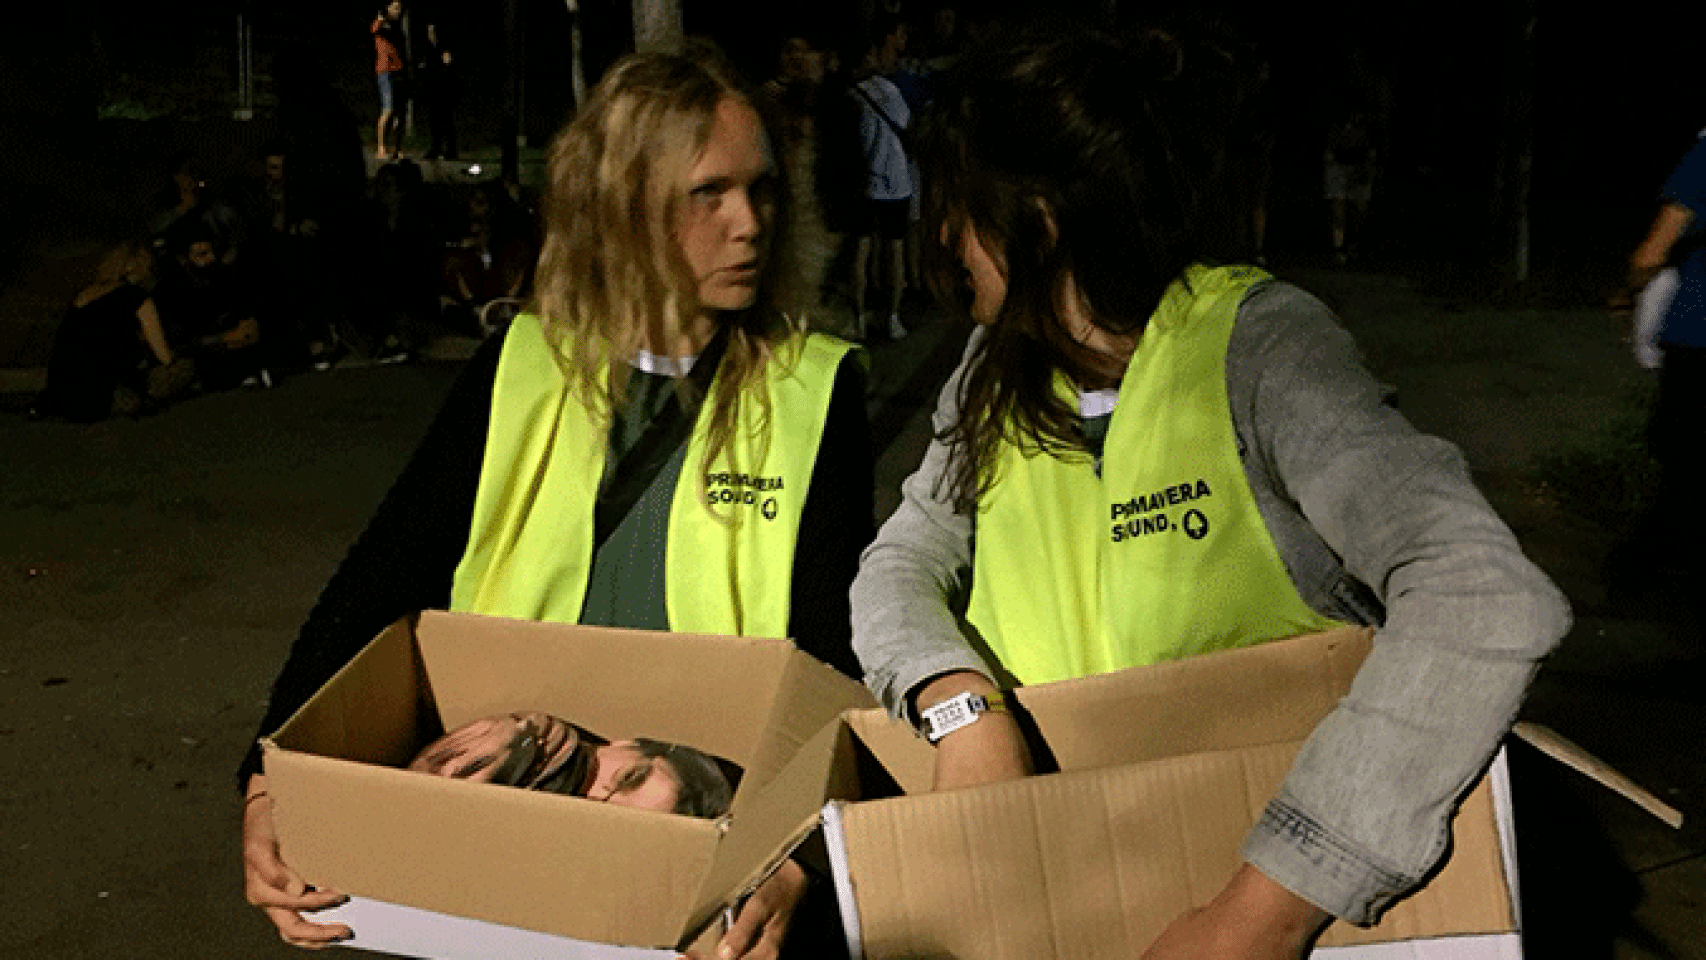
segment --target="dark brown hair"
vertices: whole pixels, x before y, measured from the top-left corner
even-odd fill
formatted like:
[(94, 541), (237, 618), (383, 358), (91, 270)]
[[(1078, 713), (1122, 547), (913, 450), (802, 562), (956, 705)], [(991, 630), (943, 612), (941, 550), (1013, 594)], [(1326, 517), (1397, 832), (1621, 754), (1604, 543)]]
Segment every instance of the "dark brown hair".
[(688, 746), (638, 737), (634, 742), (639, 752), (646, 757), (667, 762), (676, 775), (681, 789), (673, 813), (710, 819), (717, 818), (728, 812), (740, 774), (740, 768), (734, 764)]
[(1007, 294), (990, 331), (973, 352), (959, 390), (959, 418), (938, 436), (954, 448), (948, 490), (958, 509), (968, 513), (993, 482), (994, 456), (1001, 443), (1063, 457), (1083, 449), (1072, 400), (1056, 386), (1061, 375), (1081, 384), (1095, 382), (1094, 354), (1068, 334), (1060, 309), (1070, 281), (1095, 325), (1117, 336), (1139, 337), (1169, 285), (1192, 263), (1217, 260), (1227, 233), (1216, 195), (1225, 133), (1238, 102), (1224, 59), (1212, 47), (1157, 28), (1121, 34), (1058, 27), (993, 38), (961, 60), (921, 121), (918, 151), (925, 191), (925, 236), (943, 241), (931, 245), (929, 278), (940, 301), (969, 320), (959, 249), (965, 230), (973, 230), (1006, 278)]

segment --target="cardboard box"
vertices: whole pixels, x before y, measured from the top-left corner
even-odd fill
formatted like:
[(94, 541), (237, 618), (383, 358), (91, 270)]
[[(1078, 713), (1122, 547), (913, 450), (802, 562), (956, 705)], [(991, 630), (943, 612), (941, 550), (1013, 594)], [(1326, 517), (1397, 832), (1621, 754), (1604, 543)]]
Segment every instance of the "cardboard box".
[[(1185, 909), (1206, 903), (1238, 867), (1238, 845), (1286, 774), (1298, 746), (1343, 696), (1369, 647), (1368, 631), (1347, 630), (1016, 691), (1062, 772), (972, 789), (930, 795), (932, 748), (879, 710), (850, 711), (795, 761), (814, 766), (834, 801), (824, 808), (825, 832), (853, 957), (982, 960), (1131, 957)], [(1318, 956), (1339, 958), (1519, 958), (1514, 857), (1508, 831), (1508, 797), (1500, 766), (1464, 802), (1454, 827), (1454, 854), (1432, 881), (1367, 930), (1336, 922), (1322, 939)]]
[[(846, 710), (875, 703), (863, 687), (781, 641), (592, 628), (429, 611), (386, 630), (262, 745), (283, 858), (309, 882), (353, 895), (352, 903), (314, 918), (348, 921), (357, 935), (351, 946), (423, 957), (670, 957), (699, 937), (715, 937), (722, 909), (755, 887), (817, 822), (824, 782), (788, 766), (800, 748)], [(641, 736), (687, 744), (743, 765), (744, 775), (725, 824), (400, 770), (436, 734), (476, 718), (516, 709), (545, 710), (613, 740)]]

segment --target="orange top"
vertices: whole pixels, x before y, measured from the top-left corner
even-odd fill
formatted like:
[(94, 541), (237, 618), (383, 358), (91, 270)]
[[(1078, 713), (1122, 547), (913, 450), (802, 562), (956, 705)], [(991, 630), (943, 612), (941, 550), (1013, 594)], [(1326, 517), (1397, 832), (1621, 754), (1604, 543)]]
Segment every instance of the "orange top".
[(371, 28), (377, 50), (376, 73), (392, 73), (401, 72), (404, 68), (402, 56), (390, 34), (392, 29), (399, 29), (397, 25), (388, 24), (384, 16), (376, 17)]

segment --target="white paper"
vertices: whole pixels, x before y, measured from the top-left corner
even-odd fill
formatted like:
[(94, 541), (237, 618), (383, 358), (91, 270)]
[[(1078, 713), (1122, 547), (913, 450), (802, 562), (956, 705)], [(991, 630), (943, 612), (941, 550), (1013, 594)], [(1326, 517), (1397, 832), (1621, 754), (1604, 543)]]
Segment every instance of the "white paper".
[(610, 945), (553, 935), (354, 896), (344, 906), (312, 913), (313, 921), (347, 924), (356, 936), (342, 946), (429, 960), (674, 960), (678, 951)]

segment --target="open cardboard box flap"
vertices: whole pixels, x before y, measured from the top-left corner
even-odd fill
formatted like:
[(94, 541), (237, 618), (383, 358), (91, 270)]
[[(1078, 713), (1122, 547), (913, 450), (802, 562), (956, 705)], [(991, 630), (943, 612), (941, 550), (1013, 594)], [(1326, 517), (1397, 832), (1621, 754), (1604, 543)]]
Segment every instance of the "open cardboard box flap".
[(1372, 644), (1372, 629), (1346, 627), (1321, 633), (1061, 682), (1018, 688), (1015, 696), (1032, 717), (1062, 771), (1305, 739), (1346, 693)]
[[(1011, 692), (1040, 735), (1044, 747), (1060, 771), (1079, 770), (1244, 746), (1257, 746), (1303, 740), (1342, 698), (1371, 647), (1372, 630), (1349, 627), (1260, 645), (1060, 682), (1019, 688)], [(929, 792), (934, 771), (934, 750), (907, 725), (888, 718), (879, 708), (848, 711), (842, 720), (907, 795)], [(1215, 703), (1217, 709), (1181, 709), (1181, 704)]]
[[(872, 703), (865, 689), (781, 641), (656, 633), (430, 612), (388, 628), (262, 745), (283, 856), (308, 881), (374, 900), (599, 943), (672, 949), (691, 939), (722, 904), (781, 857), (825, 799), (787, 763), (843, 710)], [(516, 709), (545, 710), (611, 739), (643, 736), (688, 744), (743, 765), (728, 832), (713, 822), (638, 811), (578, 799), (426, 776), (400, 769), (431, 736), (479, 717)]]
[[(839, 748), (823, 820), (856, 956), (998, 958), (1126, 956), (1151, 940), (1185, 909), (1206, 903), (1236, 869), (1240, 842), (1286, 774), (1300, 743), (1346, 692), (1370, 644), (1369, 631), (1348, 629), (1016, 691), (1063, 772), (942, 794), (928, 794), (933, 752), (906, 727), (874, 709), (848, 711), (840, 723), (852, 745)], [(1321, 942), (1326, 946), (1503, 933), (1515, 930), (1514, 894), (1497, 832), (1490, 788), (1483, 783), (1465, 800), (1456, 823), (1453, 858), (1423, 890), (1395, 907), (1372, 929), (1335, 924)]]

